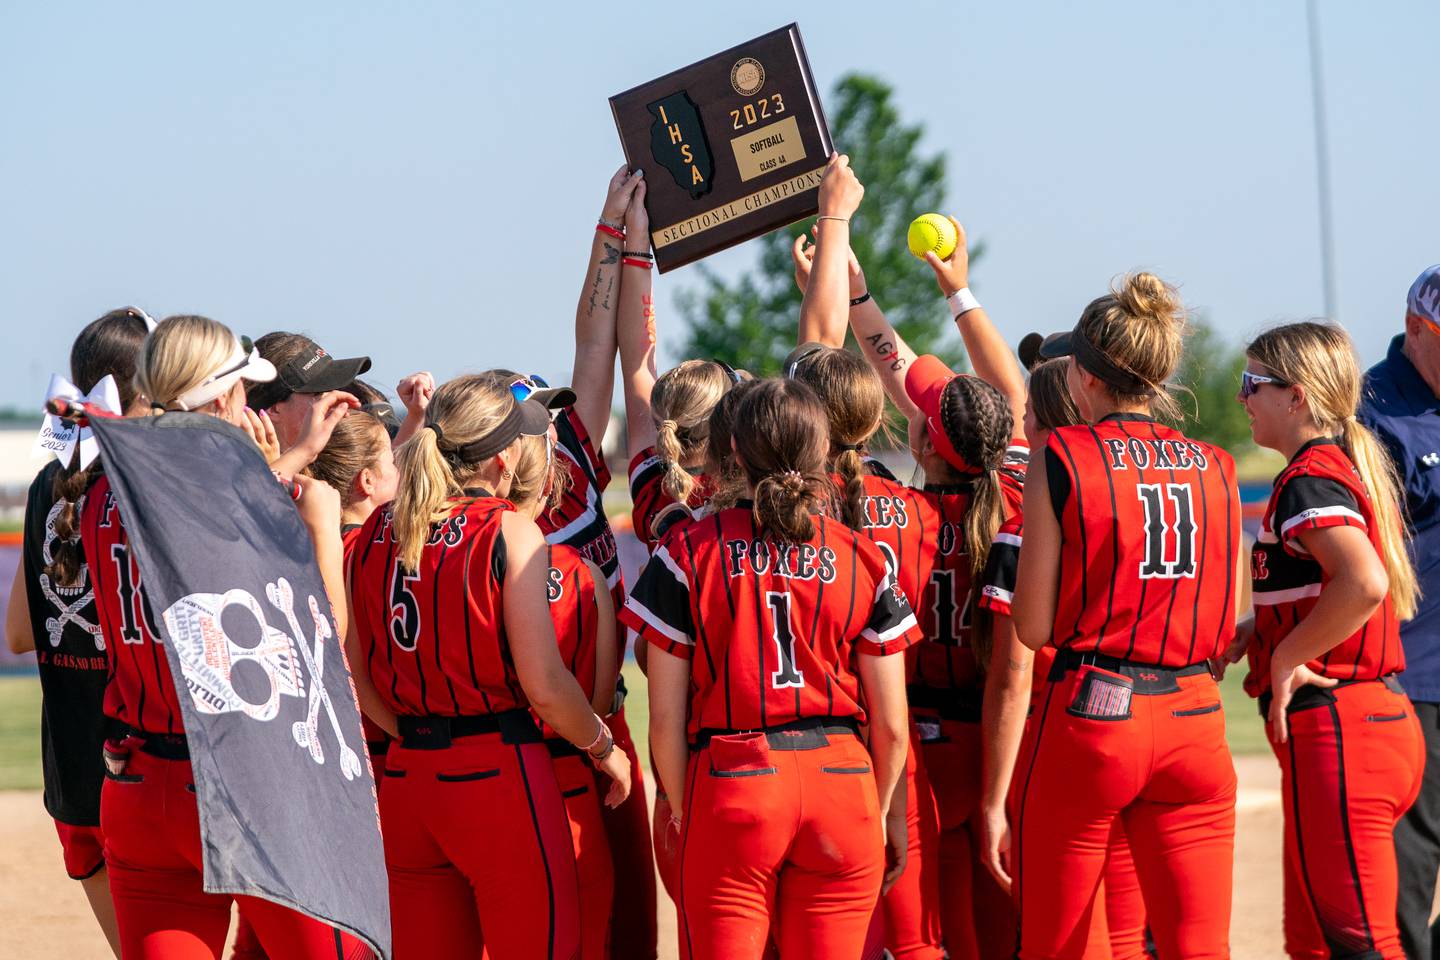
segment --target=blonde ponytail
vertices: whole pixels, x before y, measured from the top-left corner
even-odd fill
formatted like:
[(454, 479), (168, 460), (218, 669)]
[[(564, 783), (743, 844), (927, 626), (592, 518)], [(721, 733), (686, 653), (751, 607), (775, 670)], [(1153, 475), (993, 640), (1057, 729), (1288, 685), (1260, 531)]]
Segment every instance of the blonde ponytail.
[(392, 523), (400, 561), (405, 570), (415, 571), (433, 525), (446, 519), (449, 513), (449, 498), (461, 491), (449, 464), (439, 449), (437, 435), (432, 429), (422, 428), (400, 449), (397, 459), (399, 477), (396, 495), (392, 507)]
[(1355, 418), (1361, 395), (1361, 376), (1352, 341), (1342, 327), (1328, 323), (1308, 321), (1278, 326), (1261, 334), (1247, 347), (1246, 354), (1287, 384), (1305, 387), (1307, 403), (1317, 427), (1337, 437), (1363, 482), (1370, 503), (1383, 560), (1389, 577), (1390, 597), (1398, 619), (1409, 620), (1416, 612), (1422, 591), (1405, 543), (1408, 535), (1400, 509), (1401, 485), (1393, 461), (1371, 432)]
[(686, 503), (694, 487), (695, 480), (684, 467), (685, 448), (680, 439), (678, 425), (674, 419), (664, 419), (657, 428), (656, 451), (664, 464), (664, 473), (662, 479), (662, 490), (666, 496), (679, 503)]
[(1401, 486), (1393, 461), (1370, 430), (1352, 416), (1343, 421), (1341, 429), (1342, 443), (1359, 473), (1369, 495), (1383, 560), (1389, 576), (1390, 597), (1397, 616), (1401, 621), (1413, 619), (1422, 592), (1407, 548), (1404, 521), (1398, 506), (1401, 494)]
[[(416, 570), (434, 524), (444, 521), (454, 511), (449, 499), (463, 495), (466, 482), (478, 474), (482, 464), (462, 462), (453, 451), (491, 433), (515, 404), (505, 380), (487, 373), (461, 376), (438, 387), (425, 414), (425, 425), (400, 448), (396, 459), (399, 476), (396, 497), (391, 507), (393, 531), (401, 564), (409, 571)], [(521, 437), (509, 449), (526, 442), (545, 442), (543, 437)], [(441, 435), (448, 450), (441, 449)], [(518, 464), (518, 457), (509, 462)]]

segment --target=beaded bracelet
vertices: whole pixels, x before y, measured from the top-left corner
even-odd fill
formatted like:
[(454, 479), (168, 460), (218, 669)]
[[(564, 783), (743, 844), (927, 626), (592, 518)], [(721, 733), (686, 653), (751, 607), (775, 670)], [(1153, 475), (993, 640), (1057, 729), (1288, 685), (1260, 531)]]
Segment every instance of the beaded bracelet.
[(868, 291), (857, 298), (850, 299), (849, 304), (852, 308), (858, 306), (870, 300), (872, 295)]
[(654, 255), (648, 251), (635, 251), (623, 250), (621, 255), (628, 257), (634, 257), (649, 260), (654, 260)]
[(598, 223), (602, 224), (616, 230), (624, 231), (625, 227), (624, 223), (610, 220), (602, 216), (598, 218)]

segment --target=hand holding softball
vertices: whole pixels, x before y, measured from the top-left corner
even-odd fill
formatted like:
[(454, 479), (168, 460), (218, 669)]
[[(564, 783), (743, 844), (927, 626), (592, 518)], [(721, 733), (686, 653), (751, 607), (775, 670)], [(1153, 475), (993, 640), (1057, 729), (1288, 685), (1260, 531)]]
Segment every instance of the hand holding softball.
[(828, 163), (819, 188), (818, 205), (818, 215), (824, 217), (836, 217), (848, 220), (858, 208), (864, 194), (864, 188), (849, 165), (849, 156), (837, 153), (832, 155)]
[[(955, 218), (929, 214), (912, 223), (909, 238), (912, 251), (926, 261), (934, 271), (943, 296), (948, 297), (958, 290), (968, 287), (968, 253), (964, 229)], [(937, 238), (928, 246), (916, 251), (916, 226), (926, 220), (928, 228), (935, 231)], [(953, 235), (944, 230), (947, 226), (953, 231)], [(946, 252), (945, 246), (953, 244), (952, 248)]]

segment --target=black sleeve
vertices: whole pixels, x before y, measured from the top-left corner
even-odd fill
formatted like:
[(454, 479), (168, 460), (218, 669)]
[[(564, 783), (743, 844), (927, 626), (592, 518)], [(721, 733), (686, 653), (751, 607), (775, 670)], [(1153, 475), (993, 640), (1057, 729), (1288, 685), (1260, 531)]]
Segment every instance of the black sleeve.
[(672, 557), (666, 545), (658, 547), (633, 588), (621, 613), (621, 619), (641, 636), (669, 652), (688, 657), (693, 650), (695, 630), (691, 610), (691, 597), (687, 576)]
[(1047, 479), (1053, 508), (1058, 522), (1062, 519), (1063, 510), (1071, 493), (1071, 487), (1069, 475), (1056, 452), (1047, 446), (1045, 452)]
[(1354, 494), (1348, 487), (1336, 480), (1327, 477), (1301, 474), (1290, 477), (1285, 481), (1277, 498), (1275, 513), (1272, 522), (1277, 537), (1288, 549), (1297, 548), (1304, 552), (1297, 540), (1299, 534), (1306, 530), (1335, 526), (1356, 526), (1365, 529), (1366, 523)]

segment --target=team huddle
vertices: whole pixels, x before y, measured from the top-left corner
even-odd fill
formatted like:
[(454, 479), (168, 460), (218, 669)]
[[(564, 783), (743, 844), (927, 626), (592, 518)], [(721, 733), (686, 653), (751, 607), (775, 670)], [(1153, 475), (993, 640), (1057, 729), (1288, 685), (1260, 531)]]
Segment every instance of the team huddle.
[[(369, 358), (336, 359), (306, 337), (277, 331), (251, 342), (208, 318), (113, 311), (83, 329), (71, 353), (71, 380), (84, 393), (112, 377), (114, 415), (210, 414), (244, 432), (294, 491), (344, 642), (377, 789), (396, 958), (647, 960), (657, 957), (657, 876), (676, 906), (682, 958), (1228, 958), (1237, 787), (1216, 678), (1243, 659), (1283, 773), (1286, 946), (1291, 957), (1400, 957), (1394, 826), (1419, 793), (1425, 753), (1416, 713), (1394, 678), (1406, 666), (1398, 632), (1419, 598), (1389, 456), (1357, 418), (1362, 375), (1343, 329), (1313, 321), (1275, 327), (1251, 342), (1239, 391), (1257, 442), (1286, 456), (1252, 550), (1244, 537), (1231, 453), (1186, 435), (1167, 384), (1182, 360), (1185, 310), (1174, 288), (1149, 273), (1131, 274), (1085, 306), (1072, 330), (1008, 345), (970, 290), (964, 233), (950, 256), (927, 255), (974, 374), (913, 351), (889, 322), (850, 247), (850, 220), (865, 191), (844, 157), (833, 157), (821, 184), (817, 225), (792, 248), (803, 303), (782, 377), (760, 379), (717, 359), (689, 359), (660, 376), (644, 178), (621, 169), (609, 183), (576, 310), (572, 387), (498, 367), (438, 384), (422, 372), (399, 383), (403, 418), (363, 377)], [(41, 649), (47, 810), (118, 957), (219, 958), (237, 905), (236, 958), (366, 957), (354, 937), (264, 899), (205, 892), (194, 786), (176, 685), (101, 458), (82, 468), (78, 457), (46, 466), (32, 486), (6, 634), (13, 649)], [(627, 585), (602, 497), (612, 478), (601, 449), (610, 418), (618, 355), (634, 532), (649, 553), (638, 579)], [(872, 453), (895, 411), (906, 423), (916, 482), (898, 480)], [(648, 688), (649, 729), (630, 729), (621, 669), (629, 639)]]

